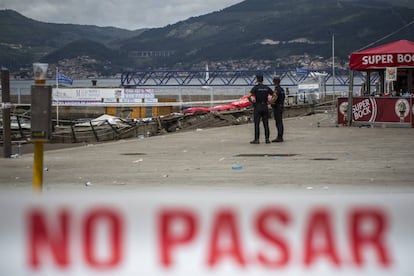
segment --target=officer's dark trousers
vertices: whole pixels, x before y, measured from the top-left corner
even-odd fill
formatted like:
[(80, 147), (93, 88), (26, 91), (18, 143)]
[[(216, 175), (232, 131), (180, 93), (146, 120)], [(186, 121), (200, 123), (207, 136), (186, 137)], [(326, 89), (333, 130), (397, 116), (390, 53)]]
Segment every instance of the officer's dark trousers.
[(254, 139), (258, 141), (260, 136), (260, 121), (264, 122), (263, 123), (265, 134), (265, 139), (268, 140), (270, 135), (269, 124), (268, 119), (269, 121), (269, 111), (267, 105), (268, 104), (256, 104), (255, 108), (254, 109), (254, 116), (255, 132)]
[(273, 113), (277, 130), (277, 138), (282, 139), (283, 139), (284, 130), (283, 121), (283, 107), (279, 106), (274, 106), (273, 109)]

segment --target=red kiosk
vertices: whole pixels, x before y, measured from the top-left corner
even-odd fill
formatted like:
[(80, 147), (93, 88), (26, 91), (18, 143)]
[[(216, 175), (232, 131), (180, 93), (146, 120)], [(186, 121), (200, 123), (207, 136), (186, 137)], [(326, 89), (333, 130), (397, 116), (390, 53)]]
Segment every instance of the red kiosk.
[[(414, 127), (414, 109), (413, 105), (414, 89), (414, 42), (406, 40), (398, 41), (362, 51), (351, 53), (349, 66), (351, 78), (350, 87), (350, 92), (348, 98), (338, 98), (338, 124), (367, 125), (382, 125), (400, 127)], [(361, 95), (353, 97), (353, 71), (364, 71), (366, 74), (365, 83), (362, 84)], [(372, 90), (370, 85), (372, 76), (378, 77), (374, 90)], [(347, 109), (351, 103), (352, 109)], [(350, 121), (347, 119), (352, 117)]]

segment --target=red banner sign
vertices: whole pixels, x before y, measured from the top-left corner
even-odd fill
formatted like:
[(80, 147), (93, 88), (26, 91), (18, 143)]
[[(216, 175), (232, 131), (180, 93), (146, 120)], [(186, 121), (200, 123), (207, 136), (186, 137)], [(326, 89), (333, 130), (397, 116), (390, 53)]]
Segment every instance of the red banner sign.
[(404, 40), (398, 41), (358, 52), (351, 53), (349, 66), (351, 70), (360, 70), (358, 71), (373, 69), (392, 67), (410, 67), (414, 66), (414, 43), (410, 41)]
[[(413, 111), (412, 98), (375, 97), (359, 97), (353, 98), (352, 113), (352, 122), (383, 123), (408, 123), (412, 122)], [(338, 98), (338, 124), (346, 124), (347, 120), (348, 98)]]

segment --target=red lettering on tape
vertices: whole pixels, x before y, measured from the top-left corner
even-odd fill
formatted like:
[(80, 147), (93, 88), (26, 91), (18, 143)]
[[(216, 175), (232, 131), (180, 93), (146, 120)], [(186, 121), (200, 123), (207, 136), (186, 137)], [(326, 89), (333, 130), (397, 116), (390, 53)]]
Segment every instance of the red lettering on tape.
[(39, 209), (34, 209), (28, 213), (28, 239), (29, 248), (28, 252), (29, 266), (34, 269), (40, 268), (42, 257), (47, 251), (50, 254), (55, 264), (59, 267), (63, 268), (67, 267), (70, 263), (69, 248), (70, 244), (69, 233), (70, 213), (66, 210), (59, 211), (55, 220), (55, 226), (46, 220), (46, 216), (43, 210)]
[(385, 267), (391, 266), (391, 259), (389, 255), (389, 250), (386, 244), (387, 222), (387, 216), (383, 211), (376, 209), (358, 209), (350, 212), (350, 232), (351, 234), (350, 241), (352, 248), (352, 252), (354, 263), (358, 266), (362, 267), (364, 263), (363, 252), (371, 249), (377, 256), (379, 264)]
[[(64, 209), (58, 210), (53, 218), (49, 217), (46, 211), (41, 209), (36, 208), (28, 213), (28, 259), (29, 267), (33, 269), (39, 269), (49, 255), (53, 264), (60, 268), (67, 268), (73, 263), (70, 257), (74, 252), (71, 246), (74, 241), (74, 236), (82, 236), (83, 252), (86, 263), (90, 268), (99, 269), (109, 269), (114, 268), (121, 264), (123, 257), (122, 252), (124, 251), (123, 244), (124, 228), (120, 214), (113, 210), (102, 208), (97, 208), (89, 212), (85, 217), (83, 227), (77, 228), (78, 232), (72, 233), (69, 231), (73, 228), (72, 216), (69, 210)], [(104, 224), (110, 229), (108, 240), (108, 249), (107, 259), (99, 259), (94, 245), (95, 241), (93, 238), (98, 226)]]
[(331, 215), (326, 209), (320, 209), (313, 211), (310, 215), (309, 222), (306, 229), (305, 236), (304, 262), (306, 266), (311, 266), (317, 259), (321, 257), (325, 257), (336, 267), (340, 265), (340, 262), (336, 246), (332, 227), (333, 225)]
[[(122, 259), (123, 245), (122, 236), (123, 238), (123, 227), (121, 222), (117, 213), (112, 210), (106, 209), (96, 209), (88, 213), (85, 217), (83, 233), (84, 240), (83, 243), (86, 262), (92, 267), (99, 269), (104, 269), (113, 268), (120, 264)], [(103, 223), (110, 229), (108, 240), (109, 252), (106, 260), (98, 258), (96, 250), (94, 235), (97, 231), (97, 227)]]
[[(162, 265), (167, 267), (172, 265), (173, 262), (172, 257), (173, 249), (180, 245), (183, 245), (188, 243), (194, 238), (197, 231), (198, 225), (196, 219), (196, 215), (192, 212), (187, 210), (179, 209), (171, 210), (162, 210), (159, 216), (159, 248), (161, 263)], [(181, 233), (176, 233), (179, 231), (173, 231), (175, 225), (181, 225)]]
[(208, 254), (208, 265), (212, 267), (216, 265), (223, 259), (227, 257), (234, 260), (238, 265), (243, 266), (245, 265), (245, 261), (242, 252), (240, 236), (239, 232), (240, 226), (238, 223), (236, 215), (234, 211), (230, 210), (222, 210), (217, 213), (214, 217), (212, 228), (212, 233), (209, 245)]
[(278, 229), (271, 227), (275, 224), (269, 224), (273, 221), (276, 223), (280, 224), (284, 227), (290, 223), (291, 219), (287, 212), (283, 209), (273, 208), (268, 208), (259, 212), (256, 219), (255, 223), (255, 227), (260, 237), (271, 244), (279, 254), (277, 259), (272, 259), (268, 256), (262, 251), (258, 251), (257, 257), (260, 263), (265, 267), (272, 268), (276, 268), (283, 267), (287, 265), (290, 259), (290, 253), (288, 241), (282, 237), (278, 233)]

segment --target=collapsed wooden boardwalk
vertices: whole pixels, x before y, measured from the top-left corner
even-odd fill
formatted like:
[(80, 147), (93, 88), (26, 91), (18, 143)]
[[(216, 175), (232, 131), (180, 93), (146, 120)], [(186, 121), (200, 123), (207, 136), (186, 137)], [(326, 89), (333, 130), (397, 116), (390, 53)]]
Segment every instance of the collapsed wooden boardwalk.
[[(59, 126), (54, 126), (50, 143), (78, 143), (101, 142), (136, 137), (144, 137), (160, 135), (173, 132), (216, 127), (245, 124), (252, 121), (252, 107), (240, 109), (203, 113), (188, 114), (178, 113), (142, 119), (124, 119), (112, 116), (85, 121), (81, 122), (78, 120), (66, 122)], [(285, 117), (292, 117), (311, 114), (314, 112), (314, 106), (310, 105), (299, 105), (286, 107)], [(17, 128), (12, 129), (12, 141), (20, 141), (21, 143), (30, 142), (30, 128), (22, 127), (24, 125), (19, 123)], [(19, 114), (15, 114), (18, 123), (23, 118)], [(24, 117), (26, 121), (31, 119)], [(1, 131), (1, 138), (4, 133)]]

